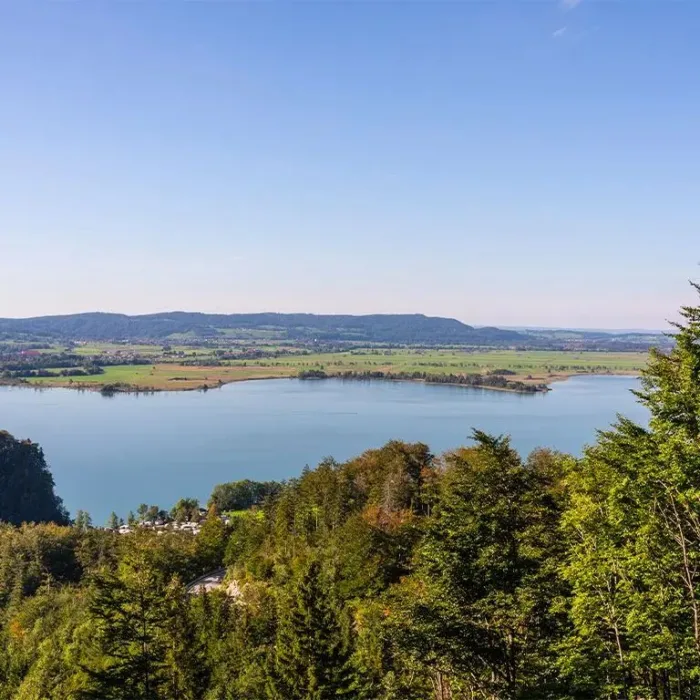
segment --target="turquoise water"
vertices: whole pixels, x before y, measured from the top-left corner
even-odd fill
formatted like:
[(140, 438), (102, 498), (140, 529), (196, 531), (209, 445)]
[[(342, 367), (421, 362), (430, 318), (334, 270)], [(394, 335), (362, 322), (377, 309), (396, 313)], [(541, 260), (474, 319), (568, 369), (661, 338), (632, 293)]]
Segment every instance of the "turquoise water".
[(328, 455), (341, 461), (393, 438), (426, 442), (435, 453), (464, 444), (472, 428), (511, 435), (515, 446), (525, 454), (536, 446), (547, 446), (577, 454), (594, 439), (596, 429), (608, 427), (618, 412), (642, 423), (647, 415), (630, 392), (639, 382), (630, 377), (576, 377), (553, 385), (550, 393), (529, 395), (438, 385), (387, 382), (271, 380), (235, 383), (207, 392), (171, 392), (152, 394), (127, 394), (106, 398), (98, 393), (61, 389), (0, 388), (0, 428), (41, 444), (54, 475), (57, 491), (73, 514), (79, 508), (90, 511), (96, 524), (104, 522), (112, 509), (122, 516), (142, 502), (168, 508), (180, 497), (193, 496), (205, 501), (216, 483), (238, 479), (283, 479), (298, 475), (306, 464), (313, 465)]

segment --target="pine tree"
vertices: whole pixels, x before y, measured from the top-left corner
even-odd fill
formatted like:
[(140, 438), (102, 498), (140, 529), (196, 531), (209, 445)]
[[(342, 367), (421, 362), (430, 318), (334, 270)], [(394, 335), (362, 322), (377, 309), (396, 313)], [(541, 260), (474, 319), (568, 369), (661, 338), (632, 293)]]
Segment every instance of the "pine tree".
[(116, 700), (128, 697), (132, 700), (166, 700), (167, 696), (162, 693), (166, 674), (164, 633), (167, 610), (164, 604), (165, 589), (160, 573), (149, 566), (138, 554), (122, 561), (117, 572), (104, 570), (94, 578), (91, 591), (90, 618), (94, 628), (93, 647), (85, 665), (89, 678), (89, 687), (82, 697), (94, 700)]
[(180, 580), (176, 576), (167, 587), (163, 601), (164, 609), (163, 624), (160, 632), (164, 651), (163, 664), (163, 681), (161, 691), (162, 697), (171, 700), (197, 700), (203, 696), (204, 689), (208, 687), (210, 674), (206, 656), (206, 646), (199, 632), (192, 606), (192, 596), (188, 595)]
[(92, 526), (92, 520), (90, 514), (86, 511), (82, 510), (78, 510), (75, 519), (74, 523), (75, 527), (80, 530), (85, 531), (89, 530)]
[(206, 657), (211, 673), (208, 698), (219, 700), (267, 700), (274, 662), (272, 655), (275, 640), (276, 612), (273, 599), (266, 585), (257, 586), (248, 582), (243, 599), (234, 600), (218, 592), (194, 596), (193, 612), (206, 648)]
[(279, 700), (323, 700), (349, 695), (352, 684), (347, 637), (341, 625), (339, 611), (332, 598), (332, 590), (323, 582), (320, 563), (313, 559), (303, 570), (302, 574), (292, 582), (291, 588), (280, 601), (280, 618), (275, 647), (274, 674), (270, 686), (270, 697)]

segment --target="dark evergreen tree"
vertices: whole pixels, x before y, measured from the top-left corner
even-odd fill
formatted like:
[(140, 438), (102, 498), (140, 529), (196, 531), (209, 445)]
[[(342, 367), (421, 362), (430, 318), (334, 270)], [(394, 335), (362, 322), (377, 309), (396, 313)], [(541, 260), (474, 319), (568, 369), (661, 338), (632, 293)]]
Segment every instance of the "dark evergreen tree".
[(206, 656), (207, 647), (205, 635), (210, 633), (206, 626), (199, 628), (196, 610), (192, 605), (193, 597), (187, 593), (179, 579), (175, 577), (165, 591), (163, 602), (163, 624), (160, 632), (164, 651), (163, 670), (162, 697), (171, 700), (198, 700), (203, 697), (204, 691), (209, 685), (211, 668)]
[(5, 521), (17, 525), (23, 522), (55, 522), (61, 524), (68, 524), (68, 515), (60, 498), (55, 495), (53, 478), (46, 464), (43, 452), (39, 446), (28, 440), (16, 440), (8, 432), (0, 431), (0, 521)]
[(165, 689), (169, 680), (166, 661), (166, 607), (164, 602), (166, 591), (161, 573), (148, 565), (142, 557), (137, 557), (121, 563), (117, 572), (103, 571), (95, 577), (92, 586), (89, 612), (94, 634), (91, 647), (85, 651), (87, 659), (84, 666), (89, 678), (88, 688), (82, 693), (82, 698), (93, 700), (114, 700), (126, 698), (133, 700), (167, 700)]
[(269, 695), (277, 700), (323, 700), (346, 696), (351, 693), (352, 675), (349, 661), (348, 634), (341, 623), (340, 611), (333, 598), (332, 590), (322, 575), (320, 563), (313, 559), (287, 587), (279, 602), (279, 623), (275, 647), (273, 671), (270, 678)]

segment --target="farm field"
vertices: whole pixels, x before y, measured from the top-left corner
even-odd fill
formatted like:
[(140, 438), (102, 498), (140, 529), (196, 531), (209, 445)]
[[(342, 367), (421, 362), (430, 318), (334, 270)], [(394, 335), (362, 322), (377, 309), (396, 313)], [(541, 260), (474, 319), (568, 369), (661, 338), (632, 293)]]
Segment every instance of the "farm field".
[[(84, 356), (93, 356), (103, 354), (137, 354), (143, 356), (149, 356), (158, 357), (163, 354), (162, 346), (150, 344), (128, 344), (130, 345), (111, 343), (96, 343), (76, 346), (72, 351), (76, 354)], [(204, 355), (211, 354), (211, 349), (181, 345), (170, 345), (171, 352), (181, 352), (192, 355)], [(61, 351), (67, 349), (61, 346), (57, 346), (55, 351)]]
[(153, 365), (120, 365), (105, 367), (102, 374), (80, 377), (32, 377), (27, 380), (31, 385), (95, 389), (114, 384), (127, 385), (132, 388), (145, 391), (184, 390), (211, 388), (230, 382), (276, 377), (280, 378), (295, 375), (296, 370), (280, 368), (273, 373), (264, 368), (233, 366), (212, 367), (200, 366), (187, 366), (171, 363), (164, 363)]
[[(265, 360), (260, 362), (258, 366), (284, 366), (302, 369), (325, 369), (330, 372), (351, 370), (356, 371), (373, 370), (414, 372), (419, 371), (440, 374), (487, 371), (497, 369), (506, 369), (519, 374), (569, 372), (637, 372), (646, 365), (647, 353), (631, 353), (543, 351), (496, 350), (492, 351), (418, 350), (401, 350), (374, 350), (316, 354)], [(252, 361), (245, 361), (250, 368)]]
[[(347, 372), (422, 373), (436, 375), (488, 373), (497, 370), (508, 370), (508, 379), (532, 383), (549, 383), (576, 374), (637, 374), (647, 362), (647, 353), (619, 352), (516, 351), (512, 350), (478, 351), (401, 349), (397, 350), (379, 350), (371, 349), (326, 353), (285, 355), (258, 359), (232, 360), (209, 366), (205, 364), (211, 356), (207, 348), (186, 348), (188, 356), (198, 358), (202, 365), (184, 365), (176, 360), (168, 361), (154, 351), (161, 349), (154, 346), (144, 346), (149, 352), (142, 352), (141, 346), (128, 346), (129, 351), (154, 358), (153, 364), (105, 366), (103, 374), (77, 377), (31, 377), (27, 381), (33, 385), (96, 388), (111, 384), (125, 385), (140, 390), (184, 390), (215, 387), (230, 382), (258, 379), (293, 377), (304, 371), (317, 370), (333, 375)], [(92, 356), (105, 349), (100, 346), (94, 346)]]

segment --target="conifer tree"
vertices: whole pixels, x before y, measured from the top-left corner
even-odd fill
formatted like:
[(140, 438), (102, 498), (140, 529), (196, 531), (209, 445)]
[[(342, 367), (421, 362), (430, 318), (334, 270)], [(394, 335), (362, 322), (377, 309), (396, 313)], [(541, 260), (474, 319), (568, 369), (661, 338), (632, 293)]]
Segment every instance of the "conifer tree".
[(160, 572), (153, 570), (138, 552), (127, 559), (123, 559), (116, 572), (104, 570), (95, 576), (92, 586), (90, 606), (90, 619), (94, 629), (93, 647), (88, 651), (85, 669), (89, 677), (89, 685), (82, 697), (94, 700), (115, 700), (128, 697), (132, 700), (165, 700), (166, 695), (162, 693), (166, 678), (165, 637), (166, 608), (164, 604), (165, 589)]
[(203, 689), (208, 688), (210, 673), (206, 657), (206, 646), (202, 632), (206, 634), (208, 630), (198, 628), (197, 619), (192, 603), (193, 596), (189, 596), (178, 577), (174, 577), (166, 589), (163, 601), (163, 623), (160, 632), (164, 652), (163, 669), (162, 697), (171, 700), (199, 700), (203, 695)]
[(92, 527), (92, 519), (90, 515), (87, 511), (82, 510), (78, 510), (75, 519), (74, 523), (75, 527), (82, 531), (86, 531)]
[(332, 597), (332, 592), (322, 575), (320, 563), (313, 559), (303, 570), (301, 575), (292, 582), (291, 588), (280, 602), (280, 618), (275, 648), (274, 675), (271, 679), (269, 696), (276, 699), (301, 700), (324, 700), (349, 695), (352, 683), (347, 636), (341, 624), (339, 611)]

